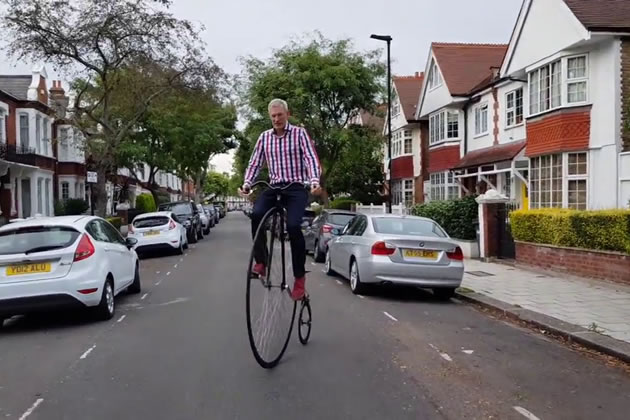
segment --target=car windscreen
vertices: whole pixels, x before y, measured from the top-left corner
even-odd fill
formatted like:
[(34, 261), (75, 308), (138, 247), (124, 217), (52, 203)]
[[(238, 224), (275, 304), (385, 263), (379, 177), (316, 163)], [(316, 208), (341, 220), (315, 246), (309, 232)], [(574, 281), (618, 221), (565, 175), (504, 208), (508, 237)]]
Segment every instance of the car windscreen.
[(190, 205), (185, 203), (178, 203), (174, 204), (168, 204), (160, 205), (160, 210), (165, 211), (171, 211), (176, 214), (179, 215), (191, 215), (192, 213), (191, 209), (192, 209)]
[(329, 223), (336, 225), (343, 226), (344, 226), (355, 216), (352, 214), (330, 214), (328, 219)]
[(448, 236), (434, 221), (419, 219), (395, 218), (374, 218), (373, 221), (374, 230), (378, 233), (389, 234), (415, 236), (423, 236), (444, 238)]
[(27, 253), (34, 253), (66, 248), (73, 244), (81, 233), (71, 227), (61, 226), (29, 226), (0, 232), (0, 255), (5, 255)]
[(169, 218), (165, 216), (150, 216), (152, 217), (147, 217), (139, 219), (134, 220), (133, 225), (136, 228), (148, 228), (166, 225), (169, 223)]

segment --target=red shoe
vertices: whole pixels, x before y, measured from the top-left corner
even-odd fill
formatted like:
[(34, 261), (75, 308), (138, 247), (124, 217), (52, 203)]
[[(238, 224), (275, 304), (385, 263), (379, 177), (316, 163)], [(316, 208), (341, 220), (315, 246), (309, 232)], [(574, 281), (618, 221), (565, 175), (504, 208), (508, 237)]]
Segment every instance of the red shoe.
[(252, 270), (252, 273), (257, 275), (261, 278), (264, 278), (266, 275), (266, 270), (264, 264), (258, 263), (256, 264), (254, 264), (254, 266)]
[(291, 298), (295, 301), (298, 301), (303, 299), (306, 293), (305, 288), (305, 277), (300, 277), (302, 278), (296, 278), (294, 283), (294, 287), (291, 294)]

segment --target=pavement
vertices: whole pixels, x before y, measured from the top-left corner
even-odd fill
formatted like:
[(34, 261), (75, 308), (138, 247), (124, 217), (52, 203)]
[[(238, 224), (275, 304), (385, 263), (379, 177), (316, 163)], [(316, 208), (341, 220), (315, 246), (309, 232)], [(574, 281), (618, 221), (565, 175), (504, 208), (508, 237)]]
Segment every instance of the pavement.
[(313, 310), (313, 331), (308, 346), (299, 345), (295, 332), (283, 360), (274, 370), (262, 370), (255, 361), (248, 344), (245, 315), (245, 266), (250, 248), (247, 218), (240, 213), (230, 213), (210, 234), (182, 257), (168, 256), (143, 259), (141, 266), (143, 294), (120, 296), (114, 320), (96, 323), (77, 313), (11, 319), (0, 332), (0, 419), (296, 419), (626, 419), (630, 392), (630, 371), (625, 367), (579, 351), (550, 338), (489, 315), (469, 304), (436, 301), (430, 292), (412, 288), (383, 288), (367, 296), (354, 296), (344, 279), (323, 275), (321, 264), (307, 263), (311, 271), (307, 282)]
[(520, 319), (527, 320), (588, 346), (630, 362), (630, 287), (626, 285), (546, 272), (536, 271), (505, 264), (467, 260), (465, 277), (460, 292), (460, 297), (502, 310)]

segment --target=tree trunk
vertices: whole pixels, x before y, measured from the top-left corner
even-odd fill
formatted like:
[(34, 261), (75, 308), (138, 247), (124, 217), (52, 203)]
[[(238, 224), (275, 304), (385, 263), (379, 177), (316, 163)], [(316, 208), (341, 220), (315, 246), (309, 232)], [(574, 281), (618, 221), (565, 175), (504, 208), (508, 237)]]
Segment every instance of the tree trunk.
[(102, 217), (106, 217), (107, 207), (107, 192), (106, 188), (107, 178), (107, 172), (106, 168), (98, 166), (96, 171), (97, 173), (97, 183), (92, 185), (93, 190), (92, 197), (93, 202), (92, 203), (96, 215)]

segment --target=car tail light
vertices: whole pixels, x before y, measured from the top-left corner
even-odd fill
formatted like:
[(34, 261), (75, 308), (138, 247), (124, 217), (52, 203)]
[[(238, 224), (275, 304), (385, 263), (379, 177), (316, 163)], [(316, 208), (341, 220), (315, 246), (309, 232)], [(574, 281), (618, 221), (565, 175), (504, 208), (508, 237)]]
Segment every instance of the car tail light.
[(94, 246), (92, 242), (87, 234), (83, 234), (75, 252), (74, 258), (74, 262), (80, 261), (88, 258), (94, 254), (95, 250)]
[(322, 227), (322, 232), (325, 233), (329, 233), (331, 232), (333, 228), (332, 226), (328, 224), (324, 224)]
[(136, 232), (135, 231), (133, 227), (133, 224), (129, 224), (128, 229), (128, 233), (132, 234)]
[(176, 228), (176, 225), (174, 221), (172, 220), (170, 220), (169, 226), (169, 230), (172, 230)]
[(464, 260), (464, 256), (461, 248), (460, 247), (456, 247), (455, 249), (451, 251), (447, 251), (447, 255), (449, 259), (458, 261), (462, 261)]
[(395, 253), (396, 249), (394, 245), (381, 241), (374, 243), (371, 249), (371, 251), (372, 255), (391, 255)]

